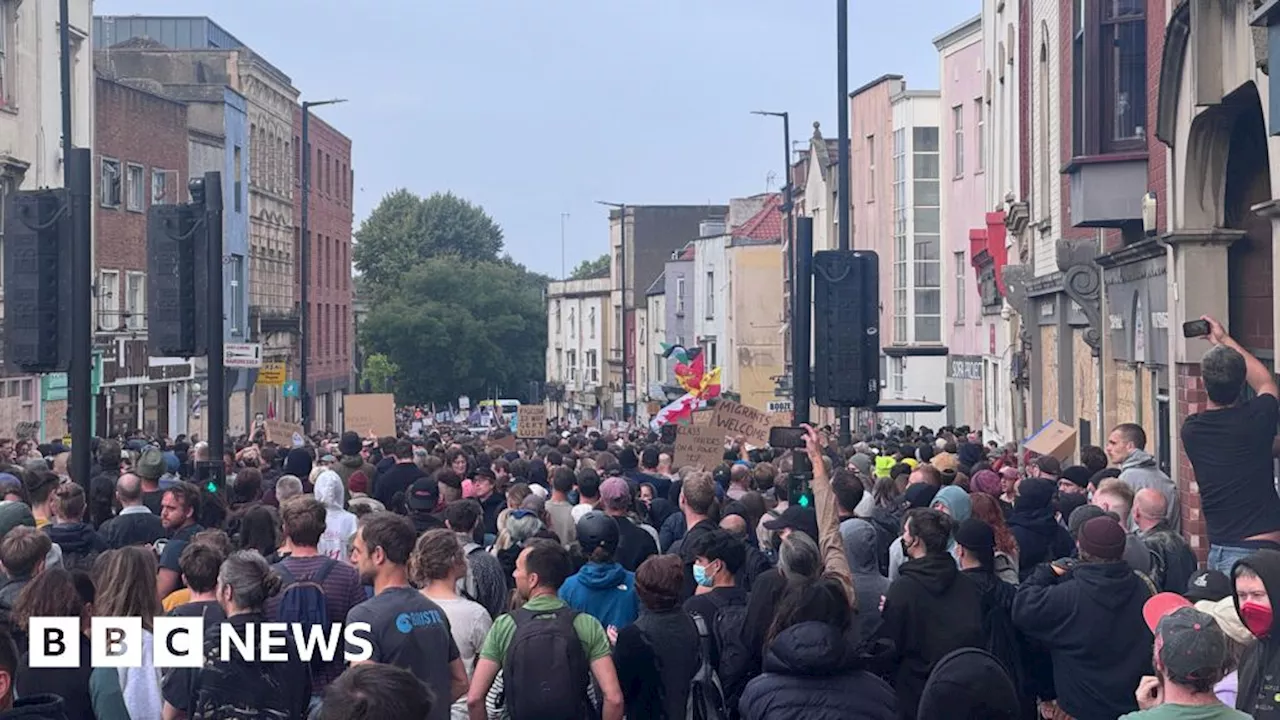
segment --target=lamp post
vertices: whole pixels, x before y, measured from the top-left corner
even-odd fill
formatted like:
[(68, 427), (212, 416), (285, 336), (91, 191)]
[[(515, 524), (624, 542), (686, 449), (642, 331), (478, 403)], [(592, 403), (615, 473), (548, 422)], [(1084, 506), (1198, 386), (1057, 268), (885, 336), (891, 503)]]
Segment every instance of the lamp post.
[(311, 181), (311, 150), (309, 142), (309, 117), (311, 108), (320, 106), (344, 103), (346, 99), (331, 99), (319, 101), (305, 101), (301, 103), (302, 112), (301, 121), (301, 185), (300, 272), (301, 304), (300, 315), (300, 391), (302, 403), (301, 420), (304, 433), (309, 435), (311, 431), (311, 392), (308, 374), (310, 338), (310, 263), (311, 241), (309, 229), (309, 208)]
[[(840, 250), (850, 250), (852, 238), (851, 215), (851, 181), (849, 125), (848, 36), (848, 0), (837, 0), (838, 126), (838, 146), (839, 150), (838, 181), (839, 216), (838, 245)], [(842, 447), (847, 447), (851, 442), (851, 415), (849, 407), (839, 407), (839, 441)], [(868, 359), (870, 363), (877, 359)]]
[(630, 356), (629, 341), (627, 333), (627, 270), (626, 221), (626, 205), (622, 203), (615, 203), (603, 201), (595, 201), (599, 204), (619, 210), (620, 232), (620, 275), (621, 297), (621, 333), (622, 355), (622, 422), (626, 423), (628, 419), (628, 363)]
[[(801, 372), (808, 373), (810, 368), (794, 366), (801, 354), (795, 349), (802, 338), (807, 338), (807, 333), (799, 333), (795, 324), (800, 315), (798, 310), (801, 302), (808, 302), (809, 298), (802, 298), (797, 290), (797, 275), (801, 267), (808, 267), (798, 262), (795, 244), (795, 236), (793, 212), (793, 190), (790, 173), (791, 163), (791, 145), (789, 127), (789, 113), (758, 110), (750, 112), (754, 115), (782, 118), (784, 133), (784, 163), (785, 181), (782, 192), (783, 196), (782, 210), (786, 216), (786, 222), (784, 230), (784, 242), (787, 249), (785, 260), (790, 270), (790, 304), (789, 313), (791, 320), (790, 347), (793, 366), (793, 375)], [(800, 384), (792, 381), (792, 390), (793, 416), (807, 417), (807, 412), (802, 415), (796, 415), (802, 401), (807, 409), (808, 399), (799, 397)]]

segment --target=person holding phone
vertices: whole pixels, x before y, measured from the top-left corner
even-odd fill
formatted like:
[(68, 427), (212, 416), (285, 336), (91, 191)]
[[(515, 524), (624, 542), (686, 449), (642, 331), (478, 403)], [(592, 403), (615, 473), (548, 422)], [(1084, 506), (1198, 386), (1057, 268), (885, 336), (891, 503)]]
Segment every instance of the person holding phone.
[[(1203, 324), (1188, 323), (1183, 334), (1207, 331), (1203, 336), (1213, 345), (1200, 362), (1200, 374), (1207, 398), (1205, 410), (1188, 417), (1181, 430), (1182, 444), (1191, 463), (1198, 484), (1209, 543), (1208, 566), (1229, 575), (1235, 562), (1260, 549), (1280, 549), (1280, 499), (1275, 488), (1274, 471), (1277, 423), (1280, 419), (1279, 390), (1273, 374), (1253, 355), (1228, 334), (1217, 320), (1203, 315)], [(1246, 384), (1255, 395), (1246, 401), (1243, 397)]]

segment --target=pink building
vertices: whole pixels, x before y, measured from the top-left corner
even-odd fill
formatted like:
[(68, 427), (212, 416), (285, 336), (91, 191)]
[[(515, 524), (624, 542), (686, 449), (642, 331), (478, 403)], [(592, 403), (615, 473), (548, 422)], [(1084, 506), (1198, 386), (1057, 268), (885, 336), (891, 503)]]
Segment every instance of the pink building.
[(933, 40), (940, 57), (941, 215), (944, 274), (944, 334), (948, 349), (946, 380), (947, 423), (982, 428), (987, 420), (984, 400), (983, 359), (991, 350), (975, 273), (973, 248), (985, 248), (985, 187), (986, 129), (983, 84), (984, 58), (980, 14)]

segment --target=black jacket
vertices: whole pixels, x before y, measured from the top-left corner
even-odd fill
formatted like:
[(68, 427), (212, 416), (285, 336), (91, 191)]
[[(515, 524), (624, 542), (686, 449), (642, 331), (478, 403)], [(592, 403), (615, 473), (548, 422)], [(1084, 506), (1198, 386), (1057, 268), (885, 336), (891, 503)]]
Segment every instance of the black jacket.
[(1002, 664), (992, 655), (982, 650), (966, 648), (951, 653), (937, 663), (925, 687), (918, 710), (919, 720), (1016, 720), (1032, 716), (1030, 709), (1021, 704), (1016, 691)]
[(1151, 663), (1153, 638), (1143, 618), (1143, 605), (1150, 596), (1148, 587), (1125, 562), (1081, 563), (1059, 578), (1048, 564), (1040, 567), (1020, 585), (1013, 604), (1012, 619), (1019, 631), (1048, 649), (1052, 659), (1054, 684), (1060, 708), (1073, 717), (1108, 720), (1138, 709), (1133, 693), (1143, 675), (1152, 673)]
[(774, 639), (764, 659), (764, 673), (748, 684), (738, 705), (742, 720), (892, 720), (898, 716), (894, 691), (884, 681), (865, 670), (851, 638), (825, 623), (805, 622), (786, 629)]
[(385, 471), (380, 471), (371, 495), (389, 509), (393, 509), (395, 496), (407, 492), (408, 487), (426, 474), (415, 463), (408, 462), (404, 463), (395, 463)]
[(684, 563), (685, 579), (682, 598), (687, 599), (693, 596), (696, 589), (696, 583), (693, 577), (693, 566), (695, 558), (694, 551), (702, 537), (718, 529), (718, 524), (708, 519), (700, 522), (685, 532), (684, 536), (680, 541), (678, 552)]
[(1019, 580), (1025, 580), (1039, 564), (1070, 556), (1076, 547), (1068, 531), (1056, 520), (1051, 504), (1054, 487), (1050, 481), (1037, 478), (1029, 478), (1022, 481), (1013, 512), (1009, 516), (1007, 523), (1018, 544), (1019, 552)]
[(136, 545), (150, 544), (166, 535), (161, 518), (148, 510), (146, 513), (134, 512), (118, 515), (104, 523), (98, 531), (109, 547), (116, 549)]
[(59, 696), (50, 694), (35, 695), (15, 700), (11, 709), (4, 711), (0, 711), (0, 720), (68, 720), (63, 701)]
[(46, 526), (45, 530), (52, 542), (58, 544), (62, 550), (63, 564), (67, 569), (82, 569), (87, 571), (91, 569), (94, 561), (100, 553), (110, 549), (108, 544), (92, 525), (82, 522), (54, 524)]
[(1188, 580), (1197, 570), (1198, 560), (1184, 537), (1170, 528), (1163, 520), (1150, 530), (1139, 536), (1153, 558), (1153, 566), (1148, 574), (1161, 590), (1181, 594), (1186, 593)]
[(635, 572), (641, 563), (650, 556), (658, 554), (657, 544), (651, 535), (627, 517), (617, 517), (616, 521), (619, 528), (619, 542), (615, 555), (615, 560), (630, 572)]
[[(1001, 666), (1016, 690), (1023, 708), (1029, 712), (1034, 705), (1035, 696), (1027, 679), (1024, 661), (1025, 648), (1020, 634), (1014, 626), (1011, 618), (1012, 606), (1017, 594), (1017, 586), (1001, 580), (989, 569), (977, 568), (961, 571), (978, 586), (982, 594), (982, 600), (984, 648)], [(935, 668), (935, 676), (939, 670)]]
[(894, 642), (893, 684), (897, 691), (899, 717), (914, 718), (924, 686), (935, 664), (952, 651), (964, 647), (983, 647), (981, 591), (971, 579), (961, 574), (950, 554), (940, 553), (909, 560), (901, 566), (899, 578), (890, 585), (882, 613), (882, 624), (876, 636)]
[(693, 620), (679, 607), (661, 612), (643, 611), (636, 622), (619, 630), (613, 655), (628, 717), (657, 720), (684, 720), (690, 682), (700, 663), (699, 639)]
[[(1280, 639), (1277, 635), (1277, 626), (1273, 620), (1272, 632), (1247, 648), (1241, 661), (1238, 676), (1238, 690), (1236, 708), (1251, 715), (1257, 720), (1275, 720), (1280, 717), (1280, 709), (1273, 700), (1280, 692)], [(1280, 598), (1280, 551), (1261, 550), (1237, 563), (1237, 567), (1242, 565), (1251, 568), (1263, 582), (1269, 597)], [(1239, 612), (1239, 599), (1235, 604)]]

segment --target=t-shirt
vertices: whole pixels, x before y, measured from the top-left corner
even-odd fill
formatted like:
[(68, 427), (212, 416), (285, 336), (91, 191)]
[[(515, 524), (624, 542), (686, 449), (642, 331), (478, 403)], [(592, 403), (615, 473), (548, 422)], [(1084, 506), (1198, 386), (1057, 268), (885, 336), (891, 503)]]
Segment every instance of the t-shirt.
[[(448, 619), (443, 609), (411, 587), (404, 586), (387, 589), (352, 608), (346, 618), (346, 623), (364, 622), (369, 624), (371, 631), (368, 639), (374, 648), (370, 661), (398, 666), (408, 670), (430, 687), (436, 698), (452, 698), (452, 675), (450, 663), (460, 658), (459, 649), (452, 636)], [(430, 720), (449, 720), (450, 704), (438, 701), (429, 716)], [(353, 652), (361, 648), (348, 647)]]
[[(457, 597), (443, 598), (429, 598), (443, 609), (448, 619), (451, 632), (469, 678), (473, 671), (476, 658), (492, 625), (492, 620), (484, 607), (475, 602)], [(453, 702), (451, 714), (452, 720), (464, 720), (468, 717), (465, 697)]]
[(552, 529), (560, 539), (561, 543), (567, 547), (576, 540), (576, 521), (573, 516), (574, 505), (566, 501), (548, 500), (545, 504), (545, 509), (551, 520)]
[(1226, 706), (1220, 703), (1202, 706), (1194, 706), (1166, 703), (1147, 710), (1134, 712), (1121, 716), (1120, 720), (1248, 720), (1251, 716), (1245, 713)]
[[(597, 619), (585, 613), (578, 613), (574, 620), (574, 628), (582, 644), (589, 663), (609, 655), (611, 650), (608, 638), (603, 627)], [(485, 640), (480, 652), (481, 658), (495, 662), (501, 668), (516, 629), (515, 621), (510, 614), (504, 614), (494, 621), (493, 625)], [(549, 595), (530, 599), (523, 607), (531, 612), (540, 613), (550, 612), (567, 606), (559, 597)]]
[(1183, 446), (1192, 465), (1199, 488), (1202, 509), (1210, 542), (1227, 544), (1261, 534), (1280, 530), (1280, 499), (1275, 488), (1272, 449), (1280, 409), (1274, 396), (1262, 395), (1234, 407), (1198, 413), (1186, 419), (1181, 430)]
[(175, 607), (166, 614), (172, 617), (203, 617), (206, 628), (213, 624), (222, 622), (226, 619), (225, 613), (217, 601), (198, 601), (196, 602), (186, 602)]
[(180, 556), (192, 537), (205, 529), (198, 524), (194, 524), (177, 532), (165, 545), (159, 560), (159, 567), (171, 570), (180, 574), (181, 570), (179, 562)]

